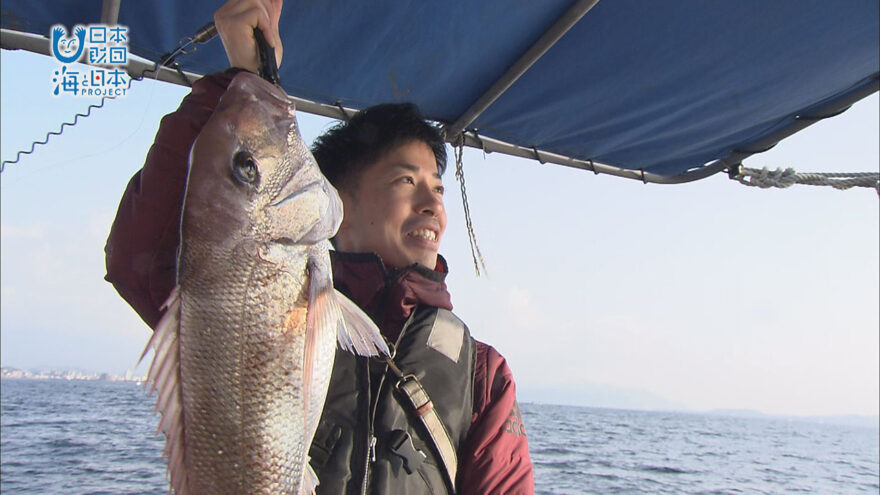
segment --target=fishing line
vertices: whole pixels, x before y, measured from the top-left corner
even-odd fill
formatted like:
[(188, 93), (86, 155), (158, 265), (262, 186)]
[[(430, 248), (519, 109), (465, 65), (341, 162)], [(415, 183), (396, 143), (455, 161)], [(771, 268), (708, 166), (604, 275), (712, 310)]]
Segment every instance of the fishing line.
[[(126, 88), (126, 92), (130, 89), (133, 80), (142, 81), (148, 73), (153, 73), (152, 79), (157, 81), (161, 66), (175, 69), (189, 87), (193, 84), (182, 70), (179, 64), (174, 61), (178, 55), (191, 53), (196, 50), (197, 44), (208, 42), (218, 34), (214, 23), (210, 22), (198, 30), (191, 36), (182, 38), (175, 49), (159, 57), (152, 68), (144, 69), (139, 75), (131, 75)], [(33, 154), (37, 145), (46, 145), (52, 136), (59, 136), (63, 134), (65, 127), (72, 127), (76, 125), (81, 117), (86, 118), (90, 116), (93, 110), (103, 108), (107, 100), (112, 100), (119, 97), (115, 96), (103, 96), (99, 104), (90, 104), (87, 108), (85, 113), (79, 112), (74, 115), (73, 121), (63, 122), (57, 131), (48, 131), (43, 140), (32, 142), (29, 150), (22, 150), (18, 151), (14, 160), (4, 160), (0, 165), (0, 174), (4, 171), (7, 164), (17, 163), (23, 155)]]

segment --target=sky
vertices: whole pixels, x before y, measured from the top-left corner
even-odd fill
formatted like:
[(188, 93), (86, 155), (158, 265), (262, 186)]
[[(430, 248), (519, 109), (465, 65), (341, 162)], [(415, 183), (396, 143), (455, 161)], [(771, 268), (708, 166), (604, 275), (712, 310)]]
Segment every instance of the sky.
[[(467, 323), (474, 337), (499, 349), (513, 369), (520, 400), (616, 407), (695, 410), (744, 409), (787, 415), (877, 415), (880, 404), (880, 231), (878, 194), (870, 189), (838, 190), (805, 186), (768, 190), (745, 187), (721, 174), (684, 185), (653, 185), (466, 148), (464, 166), (469, 203), (477, 238), (490, 275), (476, 277), (468, 244), (459, 189), (450, 166), (445, 178), (449, 224), (440, 250), (451, 266), (448, 281), (455, 312)], [(136, 82), (127, 96), (107, 104), (0, 174), (0, 364), (21, 368), (71, 368), (120, 374), (134, 367), (151, 331), (103, 279), (103, 246), (126, 182), (141, 167), (162, 115), (174, 110), (188, 89), (166, 83)], [(52, 95), (51, 77), (58, 63), (48, 57), (4, 50), (0, 56), (0, 153), (6, 161), (95, 100)], [(876, 93), (839, 116), (814, 125), (744, 163), (749, 167), (792, 167), (801, 172), (878, 171), (878, 97)], [(333, 121), (301, 113), (298, 120), (309, 143)]]

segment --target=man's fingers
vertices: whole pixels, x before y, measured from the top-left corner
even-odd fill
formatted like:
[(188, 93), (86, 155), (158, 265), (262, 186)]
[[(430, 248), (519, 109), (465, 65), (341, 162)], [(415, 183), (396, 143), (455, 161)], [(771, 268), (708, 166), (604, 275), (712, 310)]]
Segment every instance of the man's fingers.
[(280, 17), (282, 10), (283, 4), (283, 0), (271, 0), (272, 3), (269, 12), (273, 28), (274, 27), (275, 41), (279, 43), (281, 42), (279, 28)]
[(276, 61), (280, 65), (282, 51), (278, 26), (281, 4), (280, 0), (229, 0), (216, 11), (214, 16), (215, 24), (220, 35), (231, 66), (243, 68), (255, 72), (259, 69), (259, 60), (255, 40), (253, 36), (253, 28), (260, 28), (268, 42), (275, 48)]
[(283, 5), (283, 0), (272, 0), (272, 7), (269, 12), (271, 21), (269, 35), (272, 39), (271, 45), (275, 48), (277, 64), (280, 66), (283, 53), (283, 45), (280, 34), (280, 17)]

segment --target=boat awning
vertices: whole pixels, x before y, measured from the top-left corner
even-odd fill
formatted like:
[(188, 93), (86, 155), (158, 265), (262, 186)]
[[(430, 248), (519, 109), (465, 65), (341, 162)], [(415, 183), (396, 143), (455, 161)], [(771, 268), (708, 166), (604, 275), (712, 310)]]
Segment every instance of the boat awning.
[[(281, 19), (284, 54), (280, 75), (285, 91), (304, 102), (299, 109), (334, 116), (382, 102), (413, 101), (428, 117), (445, 125), (448, 141), (581, 168), (654, 182), (684, 182), (724, 170), (817, 120), (835, 114), (878, 89), (880, 4), (875, 0), (767, 0), (650, 2), (642, 0), (445, 1), (429, 0), (330, 0), (319, 2), (286, 2)], [(154, 62), (211, 20), (219, 1), (4, 0), (2, 7), (3, 48), (26, 48), (49, 54), (47, 40), (36, 41), (21, 34), (48, 37), (52, 25), (111, 23), (128, 26), (130, 52)], [(228, 68), (219, 38), (175, 59), (185, 73), (206, 74)]]

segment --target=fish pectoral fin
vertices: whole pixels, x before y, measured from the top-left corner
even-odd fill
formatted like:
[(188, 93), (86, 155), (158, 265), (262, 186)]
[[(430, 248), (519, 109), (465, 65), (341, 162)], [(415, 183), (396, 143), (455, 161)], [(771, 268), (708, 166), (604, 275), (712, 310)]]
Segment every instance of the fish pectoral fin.
[[(331, 274), (319, 260), (310, 259), (307, 265), (309, 276), (309, 299), (306, 320), (306, 329), (304, 343), (302, 377), (302, 386), (303, 404), (307, 406), (311, 403), (311, 399), (315, 365), (319, 342), (326, 341), (321, 337), (333, 338), (328, 332), (335, 332), (342, 319), (342, 314), (333, 292)], [(304, 431), (313, 434), (317, 426), (316, 419), (314, 424), (304, 424)], [(308, 421), (308, 414), (304, 414), (304, 420)], [(327, 390), (315, 392), (324, 394)]]
[[(332, 286), (332, 277), (327, 266), (311, 259), (308, 265), (310, 277), (310, 293), (307, 331), (311, 333), (318, 331), (336, 331), (338, 344), (344, 350), (363, 356), (390, 355), (388, 347), (378, 327), (357, 305)], [(306, 342), (307, 350), (312, 336), (307, 336)], [(309, 371), (307, 366), (304, 370), (307, 375)], [(308, 351), (305, 358), (309, 359)]]
[(158, 392), (155, 410), (162, 414), (158, 429), (166, 436), (166, 442), (164, 454), (168, 461), (168, 469), (171, 479), (171, 485), (176, 495), (189, 493), (187, 477), (184, 461), (184, 421), (180, 379), (179, 342), (178, 338), (180, 321), (181, 297), (179, 288), (175, 287), (163, 307), (165, 312), (154, 330), (153, 334), (140, 358), (140, 363), (151, 348), (155, 353), (149, 369), (145, 386), (151, 386), (151, 392)]
[(303, 478), (300, 487), (300, 495), (314, 495), (319, 481), (317, 476), (307, 459), (303, 473)]
[(342, 324), (338, 326), (337, 335), (339, 345), (345, 350), (364, 356), (390, 355), (389, 349), (380, 331), (373, 321), (353, 302), (337, 290), (333, 289), (334, 296), (342, 314), (343, 319)]

